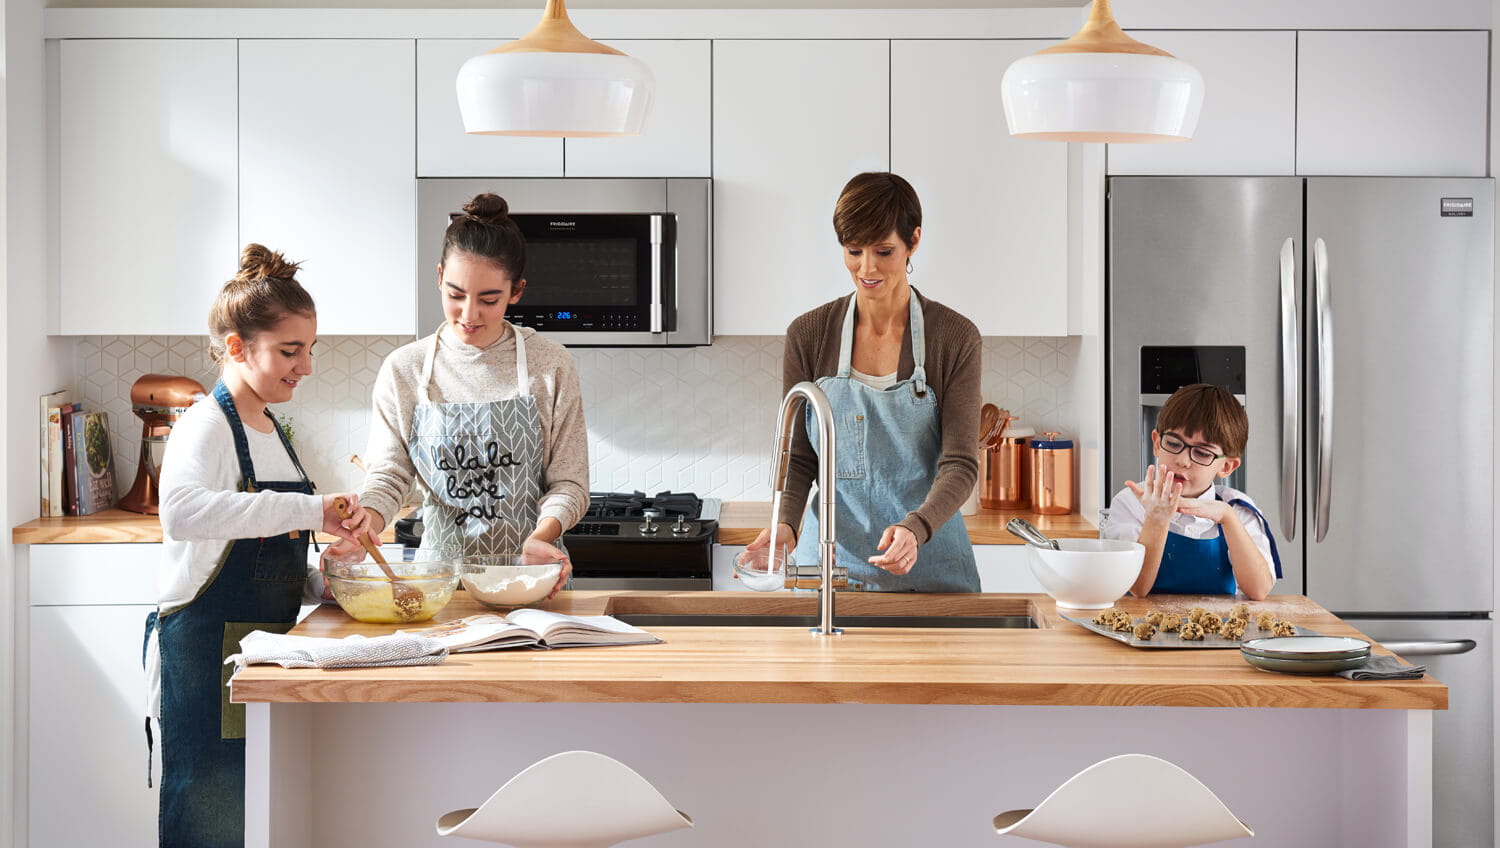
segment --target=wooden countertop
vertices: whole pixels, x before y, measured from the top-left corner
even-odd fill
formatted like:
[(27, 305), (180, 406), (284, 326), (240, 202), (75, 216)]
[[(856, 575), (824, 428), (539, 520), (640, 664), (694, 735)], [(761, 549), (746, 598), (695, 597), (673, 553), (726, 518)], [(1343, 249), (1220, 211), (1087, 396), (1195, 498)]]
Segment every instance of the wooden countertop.
[[(90, 516), (35, 519), (13, 528), (13, 544), (158, 543), (163, 539), (158, 517), (111, 509)], [(1027, 518), (1047, 535), (1059, 538), (1092, 538), (1097, 536), (1097, 529), (1080, 515), (1041, 515), (1027, 511), (982, 510), (979, 514), (964, 517), (974, 544), (1022, 544), (1019, 540), (1003, 528), (1015, 516)], [(770, 521), (770, 503), (729, 501), (722, 504), (718, 542), (727, 545), (745, 545), (752, 541)], [(382, 542), (394, 542), (393, 528), (389, 527), (381, 534)], [(331, 542), (331, 537), (319, 534), (320, 542)]]
[[(1022, 517), (1033, 523), (1046, 535), (1056, 538), (1097, 538), (1098, 529), (1077, 513), (1062, 515), (1043, 515), (1027, 510), (994, 510), (982, 509), (978, 514), (963, 517), (973, 544), (989, 544), (1019, 545), (1024, 543), (1005, 529), (1006, 523), (1016, 517)], [(747, 545), (770, 523), (771, 507), (769, 502), (726, 501), (721, 506), (718, 535), (718, 543), (728, 545)]]
[[(1369, 709), (1446, 709), (1447, 688), (1429, 676), (1413, 681), (1353, 681), (1334, 676), (1300, 677), (1256, 670), (1231, 649), (1142, 649), (1112, 641), (1062, 619), (1046, 595), (907, 595), (840, 593), (836, 605), (843, 614), (1032, 615), (1041, 629), (915, 629), (851, 628), (838, 637), (813, 637), (802, 627), (649, 627), (662, 644), (544, 651), (512, 650), (456, 654), (436, 666), (330, 670), (251, 666), (232, 677), (232, 699), (241, 702), (493, 702), (840, 703), (1231, 707)], [(563, 592), (546, 608), (577, 614), (645, 612), (814, 613), (816, 595), (739, 592), (577, 592)], [(1303, 596), (1286, 595), (1251, 604), (1251, 612), (1268, 608), (1304, 627), (1331, 635), (1363, 635)], [(395, 627), (356, 623), (336, 607), (322, 607), (292, 632), (310, 636), (380, 635)], [(1231, 600), (1223, 597), (1169, 596), (1121, 600), (1120, 606), (1141, 615), (1149, 608), (1183, 611), (1195, 605), (1226, 612)], [(461, 592), (435, 622), (483, 611)]]

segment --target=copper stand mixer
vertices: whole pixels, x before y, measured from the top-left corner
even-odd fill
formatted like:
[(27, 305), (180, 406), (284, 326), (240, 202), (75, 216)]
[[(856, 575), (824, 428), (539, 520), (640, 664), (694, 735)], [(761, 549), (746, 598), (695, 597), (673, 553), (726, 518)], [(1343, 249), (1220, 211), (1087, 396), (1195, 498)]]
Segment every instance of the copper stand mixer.
[(133, 413), (143, 420), (142, 442), (137, 474), (131, 489), (118, 504), (121, 509), (144, 514), (158, 514), (159, 476), (160, 472), (158, 447), (163, 447), (175, 421), (198, 399), (208, 393), (198, 382), (186, 377), (146, 373), (132, 384), (131, 397)]

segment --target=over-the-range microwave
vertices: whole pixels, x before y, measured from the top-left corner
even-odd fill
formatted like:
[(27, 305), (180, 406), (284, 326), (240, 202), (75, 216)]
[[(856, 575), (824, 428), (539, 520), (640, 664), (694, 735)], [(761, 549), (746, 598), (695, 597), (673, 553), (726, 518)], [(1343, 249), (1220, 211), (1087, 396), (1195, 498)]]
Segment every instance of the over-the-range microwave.
[(508, 321), (533, 328), (555, 341), (572, 346), (702, 346), (712, 341), (711, 179), (540, 179), (424, 178), (418, 180), (418, 224), (417, 313), (421, 335), (443, 324), (442, 301), (435, 289), (443, 235), (451, 216), (476, 194), (490, 191), (504, 197), (527, 242), (526, 289), (520, 301), (507, 309)]

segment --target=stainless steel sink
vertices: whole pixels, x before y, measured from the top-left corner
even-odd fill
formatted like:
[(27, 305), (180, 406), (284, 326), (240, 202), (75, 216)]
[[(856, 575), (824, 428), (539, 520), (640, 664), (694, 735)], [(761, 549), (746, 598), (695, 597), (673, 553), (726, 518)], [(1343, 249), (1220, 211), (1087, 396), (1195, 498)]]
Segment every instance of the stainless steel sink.
[[(1035, 629), (1037, 625), (1031, 617), (1023, 615), (984, 615), (980, 616), (944, 615), (834, 615), (834, 625), (841, 628), (1000, 628)], [(614, 617), (627, 623), (643, 627), (678, 626), (707, 627), (815, 627), (819, 623), (816, 615), (704, 613), (615, 613)]]

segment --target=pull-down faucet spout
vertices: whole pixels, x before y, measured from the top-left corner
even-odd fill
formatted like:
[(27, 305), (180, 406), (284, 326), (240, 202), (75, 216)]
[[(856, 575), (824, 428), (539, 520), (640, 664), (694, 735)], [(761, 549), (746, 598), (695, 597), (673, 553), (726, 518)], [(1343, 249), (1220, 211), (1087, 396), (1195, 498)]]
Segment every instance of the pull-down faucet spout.
[(793, 386), (782, 401), (778, 415), (779, 424), (774, 451), (775, 465), (772, 477), (773, 495), (769, 554), (774, 557), (777, 551), (780, 507), (789, 472), (792, 437), (797, 416), (806, 405), (817, 422), (818, 445), (819, 563), (811, 566), (786, 565), (785, 586), (809, 588), (815, 585), (819, 591), (819, 626), (812, 631), (815, 635), (830, 635), (840, 633), (833, 625), (835, 587), (847, 585), (847, 568), (836, 565), (836, 492), (834, 417), (830, 402), (824, 392), (815, 383), (803, 381)]

